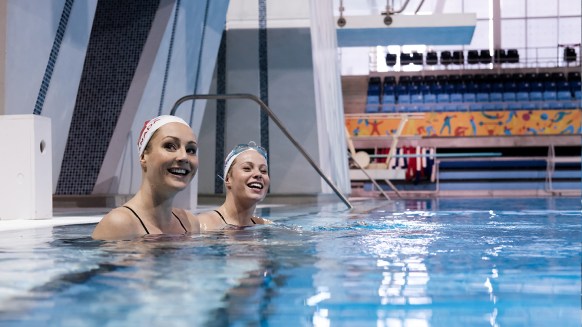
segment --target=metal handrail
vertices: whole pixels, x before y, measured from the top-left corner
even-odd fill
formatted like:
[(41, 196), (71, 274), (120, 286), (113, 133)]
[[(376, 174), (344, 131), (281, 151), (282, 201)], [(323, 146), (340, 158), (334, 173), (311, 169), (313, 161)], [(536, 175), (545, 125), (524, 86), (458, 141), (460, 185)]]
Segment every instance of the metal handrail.
[(284, 134), (311, 165), (333, 190), (338, 197), (347, 205), (349, 209), (353, 208), (352, 204), (349, 201), (324, 173), (323, 173), (319, 167), (312, 159), (303, 148), (292, 136), (283, 125), (279, 119), (265, 103), (257, 97), (255, 95), (242, 93), (244, 94), (197, 94), (187, 95), (182, 97), (176, 101), (170, 112), (171, 115), (174, 115), (180, 105), (184, 102), (190, 100), (202, 99), (211, 100), (248, 99), (257, 103), (264, 112), (266, 112)]

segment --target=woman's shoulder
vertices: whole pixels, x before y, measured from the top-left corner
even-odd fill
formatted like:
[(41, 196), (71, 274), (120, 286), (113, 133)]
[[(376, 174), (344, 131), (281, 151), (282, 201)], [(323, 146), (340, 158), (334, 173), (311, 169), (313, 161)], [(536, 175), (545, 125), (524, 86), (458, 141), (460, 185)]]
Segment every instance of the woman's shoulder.
[(144, 231), (143, 228), (137, 219), (135, 214), (125, 207), (119, 207), (114, 209), (113, 209), (102, 218), (93, 231), (92, 236), (95, 239), (109, 240), (122, 239), (129, 237), (135, 237), (133, 236), (143, 235)]

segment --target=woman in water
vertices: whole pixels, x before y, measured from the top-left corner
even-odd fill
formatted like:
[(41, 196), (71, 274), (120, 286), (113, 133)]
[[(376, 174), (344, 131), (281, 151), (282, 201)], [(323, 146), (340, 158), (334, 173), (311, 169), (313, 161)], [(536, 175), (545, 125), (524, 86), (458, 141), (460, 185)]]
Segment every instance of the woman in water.
[(177, 193), (187, 187), (196, 173), (198, 168), (197, 145), (197, 140), (190, 126), (179, 117), (162, 115), (145, 122), (138, 141), (138, 147), (142, 177), (142, 183), (138, 192), (127, 202), (123, 206), (113, 209), (98, 223), (92, 234), (93, 239), (108, 240), (125, 240), (137, 238), (149, 234), (187, 234), (199, 232), (199, 226), (194, 215), (184, 209), (173, 208), (172, 204)]
[(257, 224), (266, 224), (271, 222), (254, 215), (257, 204), (265, 198), (270, 184), (267, 160), (268, 156), (264, 148), (257, 146), (253, 141), (246, 144), (239, 144), (229, 153), (225, 160), (223, 181), (226, 188), (226, 198), (223, 204), (215, 210), (202, 213), (197, 216), (201, 231), (232, 229), (240, 229)]

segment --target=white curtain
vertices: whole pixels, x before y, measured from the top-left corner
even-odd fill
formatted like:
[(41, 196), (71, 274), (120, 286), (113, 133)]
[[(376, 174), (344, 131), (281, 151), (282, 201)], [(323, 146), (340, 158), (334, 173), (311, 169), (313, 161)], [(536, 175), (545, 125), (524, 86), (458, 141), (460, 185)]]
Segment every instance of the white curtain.
[[(351, 193), (351, 188), (349, 176), (346, 138), (340, 75), (340, 66), (337, 47), (337, 37), (333, 12), (333, 0), (310, 0), (311, 36), (315, 94), (321, 168), (343, 193)], [(324, 193), (332, 193), (331, 189), (322, 179), (322, 189)]]

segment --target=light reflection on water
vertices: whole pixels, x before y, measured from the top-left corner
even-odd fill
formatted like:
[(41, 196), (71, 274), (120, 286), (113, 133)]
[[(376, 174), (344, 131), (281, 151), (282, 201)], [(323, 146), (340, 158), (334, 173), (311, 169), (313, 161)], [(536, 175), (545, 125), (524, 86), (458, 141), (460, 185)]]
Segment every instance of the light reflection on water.
[(578, 199), (531, 200), (442, 200), (400, 201), (379, 207), (380, 203), (362, 204), (350, 212), (335, 207), (270, 209), (268, 215), (276, 224), (244, 230), (189, 236), (158, 236), (130, 242), (98, 242), (88, 238), (93, 226), (71, 226), (0, 235), (0, 324), (8, 326), (48, 325), (57, 326), (125, 326), (132, 325), (213, 326), (265, 325), (284, 326), (544, 326), (559, 320), (561, 326), (579, 326), (580, 291), (580, 229), (582, 217)]

